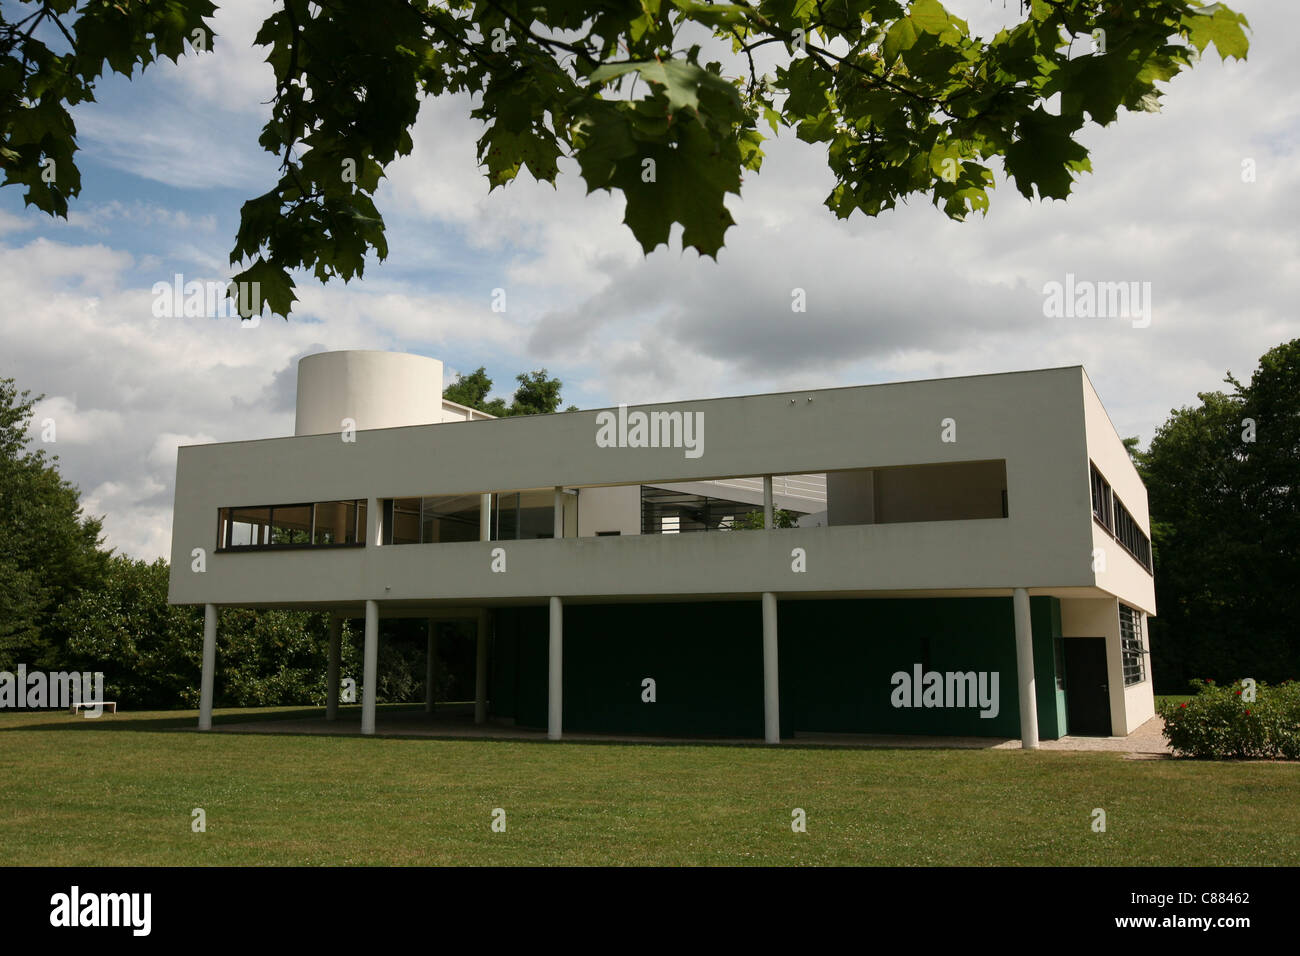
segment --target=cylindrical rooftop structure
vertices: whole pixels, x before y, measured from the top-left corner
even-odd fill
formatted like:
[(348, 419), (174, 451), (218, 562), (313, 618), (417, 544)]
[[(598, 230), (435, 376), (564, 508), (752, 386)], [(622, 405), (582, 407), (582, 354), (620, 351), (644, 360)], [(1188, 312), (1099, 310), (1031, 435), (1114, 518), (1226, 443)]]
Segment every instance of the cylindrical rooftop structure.
[(437, 423), (443, 420), (442, 388), (443, 366), (439, 360), (414, 354), (368, 350), (344, 350), (317, 353), (303, 357), (298, 364), (295, 436), (342, 432), (349, 419), (357, 430)]

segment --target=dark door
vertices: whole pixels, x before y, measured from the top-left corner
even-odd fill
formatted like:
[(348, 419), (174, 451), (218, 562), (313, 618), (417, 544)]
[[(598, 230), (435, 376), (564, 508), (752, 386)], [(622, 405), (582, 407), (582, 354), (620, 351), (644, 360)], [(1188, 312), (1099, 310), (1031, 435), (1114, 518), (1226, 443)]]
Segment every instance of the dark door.
[(1111, 725), (1105, 638), (1065, 638), (1063, 642), (1065, 655), (1067, 721), (1070, 735), (1111, 736)]

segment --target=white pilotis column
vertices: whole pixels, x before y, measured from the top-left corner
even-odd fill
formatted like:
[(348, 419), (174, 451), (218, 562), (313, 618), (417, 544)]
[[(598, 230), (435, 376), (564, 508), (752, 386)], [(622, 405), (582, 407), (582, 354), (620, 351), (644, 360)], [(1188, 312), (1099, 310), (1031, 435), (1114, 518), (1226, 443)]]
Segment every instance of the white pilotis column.
[(559, 539), (564, 537), (564, 511), (565, 495), (562, 487), (557, 486), (554, 490), (554, 502), (553, 509), (554, 513), (553, 526), (553, 538)]
[(764, 511), (764, 529), (770, 529), (774, 526), (773, 511), (774, 498), (773, 493), (773, 480), (771, 475), (766, 475), (763, 479)]
[(205, 604), (204, 635), (201, 676), (199, 725), (199, 730), (210, 730), (212, 725), (217, 621), (217, 607), (212, 604)]
[(488, 660), (488, 609), (480, 609), (477, 617), (476, 650), (475, 706), (474, 717), (475, 724), (482, 724), (486, 722), (487, 714)]
[[(487, 609), (480, 609), (477, 620), (476, 647), (475, 704), (475, 724), (482, 724), (486, 722), (487, 710), (487, 665), (488, 661), (487, 632)], [(480, 541), (491, 541), (491, 524), (490, 519), (491, 493), (481, 494), (480, 517)]]
[(436, 621), (430, 618), (427, 622), (426, 688), (425, 712), (430, 714), (434, 712), (435, 706), (435, 688), (437, 653)]
[(1038, 749), (1039, 745), (1029, 594), (1025, 588), (1015, 588), (1013, 592), (1013, 603), (1016, 643), (1021, 736), (1023, 749)]
[(549, 636), (548, 739), (560, 741), (562, 733), (562, 681), (563, 647), (562, 604), (560, 597), (551, 596), (549, 600)]
[(764, 702), (764, 735), (766, 743), (780, 743), (778, 658), (777, 604), (775, 594), (763, 591), (761, 600), (762, 604), (763, 670)]
[(342, 622), (340, 618), (331, 614), (329, 620), (326, 713), (326, 719), (331, 721), (336, 720), (338, 715)]
[(368, 599), (365, 603), (365, 619), (363, 665), (363, 703), (361, 729), (362, 735), (373, 735), (375, 731), (375, 723), (377, 692), (377, 653), (379, 622), (378, 602)]

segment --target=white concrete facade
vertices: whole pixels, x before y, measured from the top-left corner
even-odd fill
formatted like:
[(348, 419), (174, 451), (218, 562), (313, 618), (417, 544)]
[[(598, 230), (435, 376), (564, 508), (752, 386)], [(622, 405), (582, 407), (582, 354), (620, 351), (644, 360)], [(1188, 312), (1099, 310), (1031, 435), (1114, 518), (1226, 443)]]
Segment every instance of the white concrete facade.
[[(1113, 732), (1128, 733), (1153, 713), (1148, 656), (1143, 683), (1123, 685), (1117, 602), (1147, 615), (1156, 613), (1152, 575), (1091, 515), (1090, 463), (1099, 469), (1149, 538), (1146, 492), (1082, 367), (669, 403), (628, 410), (699, 416), (706, 439), (695, 457), (676, 447), (607, 446), (597, 442), (601, 410), (477, 421), (442, 406), (441, 363), (422, 357), (366, 352), (315, 354), (302, 360), (296, 437), (179, 448), (169, 598), (173, 604), (318, 608), (366, 619), (366, 676), (372, 684), (371, 617), (523, 603), (551, 605), (551, 621), (560, 622), (563, 602), (730, 598), (777, 601), (783, 597), (983, 596), (1050, 595), (1061, 599), (1063, 634), (1108, 640)], [(565, 507), (552, 539), (489, 540), (485, 515), (478, 539), (447, 543), (382, 545), (384, 500), (528, 491), (553, 492)], [(359, 500), (367, 504), (364, 546), (222, 549), (215, 533), (220, 509)], [(745, 533), (641, 534), (641, 486), (696, 493), (761, 505), (768, 485), (773, 507), (824, 513), (824, 525)], [(194, 549), (207, 551), (206, 571), (191, 571)], [(345, 417), (358, 423), (351, 441), (339, 428)], [(803, 552), (805, 569), (792, 571), (792, 554)], [(366, 697), (367, 725), (373, 730), (373, 701)]]

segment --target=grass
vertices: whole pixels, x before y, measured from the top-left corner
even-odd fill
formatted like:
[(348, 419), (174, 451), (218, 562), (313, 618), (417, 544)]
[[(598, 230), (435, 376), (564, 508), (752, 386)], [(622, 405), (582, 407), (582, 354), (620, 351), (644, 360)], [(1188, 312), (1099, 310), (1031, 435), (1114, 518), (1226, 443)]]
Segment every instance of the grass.
[[(1000, 750), (858, 750), (749, 746), (671, 746), (195, 733), (193, 712), (108, 715), (96, 722), (61, 714), (4, 714), (0, 724), (0, 865), (623, 864), (1300, 865), (1300, 765), (1125, 759), (1121, 754)], [(218, 720), (301, 716), (302, 710), (219, 712)], [(807, 834), (791, 832), (791, 811), (807, 811)], [(207, 832), (191, 832), (191, 810), (206, 810)], [(1094, 807), (1108, 814), (1105, 834), (1090, 829)], [(506, 832), (490, 830), (494, 807), (506, 811)]]

